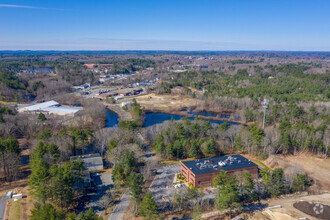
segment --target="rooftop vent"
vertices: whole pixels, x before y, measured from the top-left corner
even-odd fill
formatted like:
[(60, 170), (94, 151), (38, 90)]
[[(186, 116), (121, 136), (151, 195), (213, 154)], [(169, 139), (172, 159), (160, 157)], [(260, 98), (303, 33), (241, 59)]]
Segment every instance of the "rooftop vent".
[(218, 165), (222, 167), (227, 165), (226, 164), (226, 163), (221, 161), (217, 164), (220, 164)]

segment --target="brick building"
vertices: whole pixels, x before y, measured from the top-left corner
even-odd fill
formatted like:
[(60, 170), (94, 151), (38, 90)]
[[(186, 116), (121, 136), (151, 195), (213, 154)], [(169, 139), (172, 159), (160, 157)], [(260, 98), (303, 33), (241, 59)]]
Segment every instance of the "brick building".
[(191, 184), (195, 187), (202, 186), (212, 186), (212, 181), (221, 170), (224, 170), (228, 172), (230, 176), (235, 175), (239, 176), (243, 174), (243, 172), (250, 172), (253, 178), (258, 178), (258, 166), (254, 163), (246, 158), (240, 155), (233, 155), (229, 156), (216, 157), (207, 159), (201, 159), (189, 161), (181, 161), (181, 173), (184, 178)]

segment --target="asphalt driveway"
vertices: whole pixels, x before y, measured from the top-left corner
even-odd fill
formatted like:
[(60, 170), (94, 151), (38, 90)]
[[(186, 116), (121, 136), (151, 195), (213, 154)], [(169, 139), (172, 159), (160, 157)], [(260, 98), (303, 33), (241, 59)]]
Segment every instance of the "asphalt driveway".
[(0, 197), (0, 220), (3, 220), (4, 219), (4, 215), (6, 204), (6, 197), (4, 196), (2, 197)]

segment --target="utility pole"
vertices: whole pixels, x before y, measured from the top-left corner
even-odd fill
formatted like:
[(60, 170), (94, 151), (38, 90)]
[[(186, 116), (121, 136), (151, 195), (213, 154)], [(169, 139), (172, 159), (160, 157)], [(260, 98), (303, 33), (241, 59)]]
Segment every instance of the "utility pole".
[(264, 99), (263, 104), (264, 113), (263, 118), (263, 131), (264, 129), (265, 120), (266, 110), (268, 106), (269, 100), (268, 99)]

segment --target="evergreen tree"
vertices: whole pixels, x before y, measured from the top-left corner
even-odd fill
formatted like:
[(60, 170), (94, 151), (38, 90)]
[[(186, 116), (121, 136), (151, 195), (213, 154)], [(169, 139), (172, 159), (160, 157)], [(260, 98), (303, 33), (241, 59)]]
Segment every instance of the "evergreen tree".
[(50, 178), (50, 174), (48, 168), (48, 164), (41, 158), (35, 158), (33, 161), (33, 165), (31, 174), (28, 182), (30, 187), (30, 192), (38, 202), (44, 204), (47, 199), (49, 194), (47, 186), (47, 182)]
[(31, 214), (30, 219), (33, 220), (61, 220), (65, 219), (65, 215), (66, 216), (64, 212), (60, 210), (56, 210), (51, 204), (41, 205), (37, 203), (34, 208), (31, 212)]
[(41, 130), (38, 135), (38, 140), (44, 140), (50, 137), (51, 137), (51, 132), (50, 128), (46, 128), (42, 130)]
[(204, 155), (208, 156), (212, 155), (216, 153), (215, 140), (213, 139), (211, 139), (207, 141), (206, 144), (206, 145), (203, 151)]
[(120, 183), (125, 180), (125, 176), (124, 169), (121, 163), (117, 163), (119, 164), (116, 164), (112, 172), (112, 176), (113, 182), (118, 183)]
[(229, 180), (229, 176), (227, 171), (223, 170), (221, 170), (213, 180), (213, 186), (221, 188), (224, 186), (225, 186), (226, 182)]
[(39, 113), (38, 118), (38, 120), (42, 122), (46, 120), (46, 118), (44, 114), (43, 113)]
[(240, 210), (241, 208), (240, 202), (239, 187), (239, 183), (236, 176), (235, 175), (230, 178), (229, 177), (228, 173), (225, 171), (221, 171), (214, 180), (213, 182), (215, 187), (217, 188), (217, 192), (215, 200), (215, 204), (217, 208), (217, 209), (222, 210), (229, 208), (231, 214), (231, 212), (232, 208), (236, 208)]
[(262, 177), (263, 184), (265, 185), (266, 193), (266, 194), (272, 196), (270, 197), (274, 197), (278, 196), (284, 192), (284, 182), (283, 169), (279, 168), (275, 168), (273, 171), (269, 169), (263, 169), (260, 173)]
[(158, 217), (158, 213), (157, 211), (158, 207), (156, 203), (154, 198), (152, 196), (150, 191), (148, 191), (144, 197), (142, 203), (141, 201), (140, 210), (140, 215), (149, 220), (155, 219)]
[(56, 166), (58, 165), (54, 165), (50, 168), (50, 172), (52, 177), (50, 183), (49, 189), (50, 191), (50, 195), (53, 200), (58, 206), (59, 207), (66, 207), (70, 206), (73, 202), (73, 189), (74, 179), (72, 174), (70, 164), (66, 163), (61, 167)]
[(97, 217), (99, 216), (95, 213), (94, 212), (92, 208), (89, 208), (86, 212), (81, 214), (79, 220), (103, 220), (103, 218), (101, 217)]
[(199, 141), (197, 140), (191, 140), (190, 143), (190, 148), (188, 154), (189, 157), (195, 157), (199, 155)]
[(133, 198), (136, 202), (138, 205), (141, 201), (141, 196), (143, 188), (144, 180), (143, 181), (143, 176), (134, 172), (132, 172), (128, 178), (128, 185), (131, 192), (132, 193), (130, 193)]
[(296, 178), (293, 181), (292, 185), (292, 189), (294, 192), (301, 191), (307, 190), (305, 189), (312, 184), (312, 179), (306, 174), (297, 174)]
[(255, 191), (254, 190), (254, 182), (252, 178), (250, 173), (248, 172), (244, 172), (243, 175), (243, 185), (245, 201), (246, 199), (248, 202), (252, 202), (257, 200), (257, 195)]

